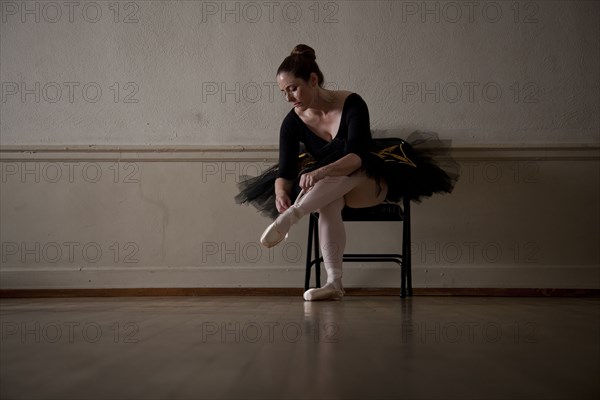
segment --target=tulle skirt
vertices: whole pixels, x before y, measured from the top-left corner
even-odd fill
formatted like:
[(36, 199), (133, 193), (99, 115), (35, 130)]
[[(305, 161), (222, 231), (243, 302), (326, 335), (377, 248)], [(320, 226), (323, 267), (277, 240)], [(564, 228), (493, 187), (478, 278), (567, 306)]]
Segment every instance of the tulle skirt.
[[(460, 168), (451, 156), (449, 143), (443, 143), (435, 134), (416, 131), (409, 135), (406, 140), (399, 138), (374, 138), (374, 148), (363, 159), (361, 169), (369, 176), (379, 181), (384, 180), (389, 186), (385, 201), (396, 203), (406, 198), (417, 203), (437, 193), (451, 193), (460, 175)], [(239, 193), (235, 197), (237, 204), (251, 204), (265, 217), (275, 219), (280, 213), (276, 210), (274, 186), (278, 173), (278, 164), (275, 164), (256, 177), (243, 177), (238, 185)], [(292, 203), (300, 192), (299, 183), (301, 175), (339, 159), (341, 155), (333, 151), (327, 159), (315, 160), (307, 153), (300, 153), (298, 159), (299, 173), (293, 184), (293, 189), (290, 195)]]

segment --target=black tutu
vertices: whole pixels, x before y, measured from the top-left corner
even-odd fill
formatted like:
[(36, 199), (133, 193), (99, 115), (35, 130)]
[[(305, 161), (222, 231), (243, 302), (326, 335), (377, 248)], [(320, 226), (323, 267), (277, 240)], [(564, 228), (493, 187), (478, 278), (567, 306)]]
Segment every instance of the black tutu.
[[(374, 138), (374, 148), (364, 157), (361, 169), (369, 176), (378, 180), (383, 179), (388, 184), (387, 202), (397, 203), (406, 198), (416, 203), (436, 193), (451, 193), (459, 177), (459, 167), (450, 154), (450, 145), (443, 143), (435, 134), (416, 131), (409, 135), (406, 140), (399, 138)], [(237, 204), (251, 204), (264, 216), (274, 220), (280, 213), (276, 210), (274, 186), (278, 173), (278, 164), (275, 164), (256, 177), (243, 177), (238, 185), (239, 193), (235, 198)], [(299, 173), (293, 185), (293, 191), (290, 195), (292, 203), (300, 192), (299, 184), (300, 176), (305, 173), (316, 169), (335, 161), (343, 156), (341, 149), (333, 152), (325, 159), (317, 161), (305, 152), (300, 153), (298, 159)]]

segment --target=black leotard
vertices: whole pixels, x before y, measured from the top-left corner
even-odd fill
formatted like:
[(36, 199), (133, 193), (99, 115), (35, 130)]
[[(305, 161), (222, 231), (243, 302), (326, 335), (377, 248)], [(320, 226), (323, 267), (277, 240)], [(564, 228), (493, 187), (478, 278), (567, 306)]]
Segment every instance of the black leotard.
[(345, 100), (343, 107), (339, 129), (333, 140), (329, 142), (315, 134), (292, 109), (283, 120), (280, 130), (279, 155), (279, 166), (278, 177), (293, 180), (297, 178), (298, 172), (298, 156), (300, 148), (300, 143), (304, 144), (306, 150), (317, 162), (327, 160), (332, 162), (350, 153), (356, 154), (364, 161), (366, 154), (374, 147), (370, 129), (369, 111), (366, 103), (357, 93), (351, 93)]
[[(330, 143), (314, 133), (292, 109), (285, 117), (280, 128), (279, 163), (269, 168), (257, 177), (245, 177), (239, 184), (240, 191), (235, 202), (251, 204), (265, 216), (274, 219), (279, 215), (275, 205), (276, 197), (274, 187), (277, 178), (283, 178), (293, 182), (290, 198), (293, 202), (300, 191), (299, 186), (300, 174), (334, 162), (351, 152), (358, 155), (362, 162), (360, 169), (379, 182), (381, 178), (388, 184), (387, 201), (399, 202), (402, 197), (416, 202), (435, 193), (451, 192), (458, 177), (458, 166), (449, 155), (449, 147), (443, 146), (435, 134), (425, 135), (414, 131), (406, 140), (399, 138), (372, 138), (368, 108), (364, 100), (357, 93), (351, 93), (345, 100), (342, 111), (340, 126), (336, 135)], [(441, 169), (435, 159), (439, 155), (444, 161), (445, 167)], [(436, 150), (431, 152), (434, 144)], [(301, 152), (300, 143), (304, 146)]]

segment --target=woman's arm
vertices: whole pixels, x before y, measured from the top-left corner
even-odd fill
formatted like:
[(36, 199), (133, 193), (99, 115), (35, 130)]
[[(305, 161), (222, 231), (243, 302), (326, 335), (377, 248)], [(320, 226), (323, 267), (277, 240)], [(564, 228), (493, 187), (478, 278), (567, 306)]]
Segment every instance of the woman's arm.
[(318, 174), (322, 177), (331, 176), (346, 176), (351, 174), (361, 167), (362, 163), (361, 158), (357, 154), (353, 153), (349, 153), (344, 156), (338, 160), (330, 164), (324, 166), (316, 170)]
[(313, 171), (306, 173), (301, 176), (299, 185), (302, 189), (306, 190), (313, 186), (320, 180), (326, 177), (346, 176), (351, 174), (361, 167), (362, 161), (358, 155), (354, 153), (349, 153), (338, 160)]
[(281, 213), (291, 206), (291, 201), (290, 197), (293, 187), (293, 182), (298, 173), (298, 165), (299, 139), (296, 133), (297, 129), (294, 125), (294, 120), (290, 112), (283, 121), (280, 129), (279, 148), (279, 168), (277, 178), (275, 182), (274, 188), (276, 200), (275, 201), (276, 209)]
[(284, 211), (291, 206), (291, 202), (290, 195), (292, 189), (293, 181), (288, 180), (280, 177), (276, 179), (275, 184), (276, 208), (280, 213)]
[(330, 164), (324, 166), (310, 173), (302, 175), (300, 181), (300, 187), (306, 190), (311, 187), (320, 180), (328, 176), (346, 176), (351, 174), (362, 167), (362, 158), (367, 151), (368, 153), (371, 143), (371, 138), (369, 114), (367, 105), (359, 95), (347, 100), (352, 102), (348, 107), (345, 121), (347, 126), (347, 139), (345, 147), (345, 155), (338, 160)]

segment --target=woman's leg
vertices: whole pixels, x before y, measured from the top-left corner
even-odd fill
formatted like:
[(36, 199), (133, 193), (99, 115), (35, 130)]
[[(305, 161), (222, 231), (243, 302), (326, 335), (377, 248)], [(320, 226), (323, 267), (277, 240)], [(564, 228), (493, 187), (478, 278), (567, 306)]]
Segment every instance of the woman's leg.
[(340, 198), (319, 209), (319, 219), (318, 223), (320, 248), (323, 257), (324, 265), (327, 275), (327, 283), (321, 288), (311, 289), (304, 293), (305, 300), (337, 299), (343, 297), (342, 274), (343, 257), (346, 241), (346, 235), (345, 228), (341, 213), (345, 205), (344, 198)]
[(378, 182), (374, 179), (366, 177), (362, 182), (350, 191), (344, 196), (346, 206), (353, 208), (362, 208), (375, 206), (383, 202), (386, 198), (388, 189), (387, 184), (383, 179)]
[(305, 292), (304, 299), (309, 301), (339, 299), (343, 297), (342, 273), (343, 257), (346, 241), (346, 235), (345, 228), (341, 213), (346, 204), (355, 208), (375, 206), (385, 199), (387, 192), (387, 186), (378, 187), (375, 181), (367, 178), (345, 195), (344, 198), (340, 198), (319, 209), (319, 235), (321, 251), (327, 275), (327, 283), (321, 288), (311, 289)]
[(261, 243), (268, 247), (274, 246), (284, 238), (291, 226), (304, 216), (313, 212), (325, 206), (338, 199), (347, 197), (347, 202), (350, 207), (366, 207), (378, 204), (386, 198), (387, 190), (385, 185), (378, 186), (375, 180), (368, 177), (361, 172), (349, 176), (327, 177), (319, 181), (302, 197), (298, 203), (292, 206), (278, 217), (265, 231), (261, 238)]
[(267, 247), (271, 247), (282, 241), (292, 225), (304, 216), (326, 206), (337, 199), (344, 198), (349, 207), (368, 207), (378, 204), (384, 200), (387, 194), (387, 187), (383, 181), (379, 186), (374, 179), (368, 177), (362, 171), (349, 176), (327, 177), (319, 181), (295, 204), (290, 207), (277, 218), (265, 231), (261, 237), (260, 242)]

